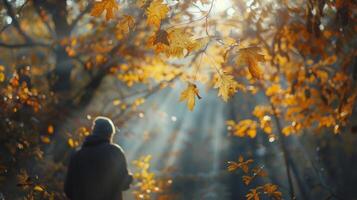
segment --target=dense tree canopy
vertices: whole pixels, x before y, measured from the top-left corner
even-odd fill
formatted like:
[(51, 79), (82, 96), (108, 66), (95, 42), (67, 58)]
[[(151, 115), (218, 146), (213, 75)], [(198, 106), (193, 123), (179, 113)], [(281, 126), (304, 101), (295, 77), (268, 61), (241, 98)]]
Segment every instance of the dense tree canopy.
[[(180, 85), (185, 86), (176, 98), (180, 104), (186, 104), (188, 110), (195, 112), (196, 106), (205, 101), (204, 91), (214, 91), (217, 99), (228, 104), (241, 104), (237, 95), (258, 97), (261, 101), (253, 106), (249, 113), (229, 116), (225, 124), (229, 133), (240, 138), (257, 138), (261, 133), (270, 142), (277, 140), (283, 154), (286, 180), (285, 191), (273, 182), (251, 187), (247, 192), (246, 199), (258, 199), (264, 196), (274, 199), (301, 197), (297, 178), (292, 176), (292, 154), (289, 148), (289, 138), (307, 135), (314, 137), (323, 134), (330, 134), (338, 140), (346, 140), (346, 133), (351, 145), (356, 144), (356, 109), (355, 102), (357, 95), (357, 2), (350, 0), (250, 0), (194, 0), (190, 1), (158, 0), (68, 0), (64, 1), (48, 0), (1, 0), (0, 7), (0, 128), (0, 194), (10, 199), (24, 197), (28, 199), (64, 199), (61, 186), (66, 162), (70, 149), (80, 145), (84, 137), (90, 134), (90, 122), (92, 115), (103, 114), (110, 116), (118, 126), (125, 126), (129, 119), (138, 114), (140, 106), (144, 105), (149, 97), (157, 95), (161, 90), (172, 90)], [(155, 174), (149, 171), (151, 155), (138, 158), (134, 165), (140, 169), (136, 175), (140, 187), (135, 188), (134, 195), (137, 199), (163, 198), (170, 199), (178, 195), (163, 191), (174, 181), (164, 176), (155, 181)], [(234, 172), (241, 168), (244, 173), (243, 182), (248, 186), (255, 178), (268, 176), (259, 165), (249, 158), (239, 157), (238, 161), (229, 161), (228, 171)], [(110, 96), (100, 96), (104, 111), (78, 117), (93, 101), (103, 86), (110, 85)], [(357, 198), (355, 193), (347, 188), (346, 198), (324, 184), (332, 198), (341, 199)], [(77, 127), (66, 127), (67, 120), (74, 117), (78, 120)], [(355, 148), (351, 153), (355, 158), (357, 154)], [(257, 168), (249, 168), (253, 163)]]

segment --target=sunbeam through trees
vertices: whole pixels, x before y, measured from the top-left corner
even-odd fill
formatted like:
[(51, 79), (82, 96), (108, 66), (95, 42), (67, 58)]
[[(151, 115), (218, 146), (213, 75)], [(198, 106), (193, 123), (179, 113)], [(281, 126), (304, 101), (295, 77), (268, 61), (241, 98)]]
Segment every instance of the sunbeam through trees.
[[(357, 108), (355, 103), (357, 96), (357, 2), (353, 0), (82, 0), (0, 0), (0, 200), (25, 199), (87, 199), (156, 199), (161, 200), (216, 199), (220, 200), (237, 199), (258, 200), (262, 199), (345, 200), (357, 199), (357, 148)], [(103, 127), (98, 132), (98, 116), (106, 116)], [(96, 152), (85, 158), (83, 152)], [(83, 163), (92, 163), (84, 165), (78, 161), (81, 156)], [(97, 180), (83, 182), (93, 177)]]

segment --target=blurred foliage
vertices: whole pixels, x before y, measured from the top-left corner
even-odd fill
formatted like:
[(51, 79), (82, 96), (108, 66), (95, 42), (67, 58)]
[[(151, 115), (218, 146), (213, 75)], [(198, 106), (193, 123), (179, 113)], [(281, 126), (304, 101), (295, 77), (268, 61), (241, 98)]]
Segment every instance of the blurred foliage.
[[(102, 97), (109, 116), (120, 126), (138, 112), (138, 107), (145, 103), (146, 99), (162, 89), (176, 87), (175, 82), (179, 81), (187, 85), (177, 99), (186, 103), (189, 110), (194, 111), (195, 107), (206, 96), (200, 96), (199, 85), (217, 91), (217, 97), (228, 103), (238, 92), (264, 98), (265, 104), (255, 106), (252, 112), (253, 118), (227, 120), (227, 128), (234, 136), (256, 138), (259, 132), (267, 133), (269, 141), (279, 140), (285, 156), (285, 164), (288, 172), (291, 166), (290, 155), (284, 137), (310, 132), (331, 132), (337, 135), (349, 130), (356, 132), (356, 126), (353, 122), (355, 101), (357, 96), (356, 86), (357, 72), (357, 25), (356, 21), (357, 5), (355, 1), (331, 0), (277, 0), (227, 1), (227, 8), (221, 2), (213, 0), (176, 1), (144, 0), (118, 1), (114, 0), (86, 1), (2, 0), (0, 6), (0, 130), (0, 183), (8, 198), (26, 198), (63, 199), (62, 182), (69, 151), (77, 147), (90, 132), (90, 120), (96, 113), (80, 118), (74, 117), (87, 107), (102, 84), (110, 80), (114, 86), (112, 97)], [(135, 196), (149, 199), (157, 187), (161, 190), (148, 168), (149, 156), (134, 162), (141, 171), (136, 177), (141, 181)], [(250, 191), (246, 199), (256, 199), (260, 192), (270, 194), (272, 198), (280, 197), (276, 185), (264, 185)], [(250, 171), (240, 162), (231, 164), (229, 169), (242, 168), (245, 173)], [(66, 127), (66, 118), (75, 118), (77, 127)], [(245, 182), (251, 179), (252, 175), (246, 175)]]
[[(261, 177), (265, 177), (269, 175), (263, 170), (264, 166), (259, 167), (255, 167), (251, 169), (249, 168), (250, 164), (252, 164), (255, 162), (252, 159), (244, 160), (243, 156), (239, 156), (238, 162), (234, 161), (228, 161), (228, 171), (233, 172), (234, 172), (239, 169), (243, 169), (242, 170), (245, 175), (242, 176), (242, 181), (243, 181), (245, 185), (249, 186), (256, 178)], [(282, 193), (278, 190), (278, 186), (274, 184), (270, 183), (265, 183), (267, 184), (257, 186), (253, 188), (252, 187), (246, 195), (247, 200), (257, 200), (261, 199), (260, 195), (263, 194), (267, 195), (270, 199), (279, 200), (283, 199), (282, 198)]]

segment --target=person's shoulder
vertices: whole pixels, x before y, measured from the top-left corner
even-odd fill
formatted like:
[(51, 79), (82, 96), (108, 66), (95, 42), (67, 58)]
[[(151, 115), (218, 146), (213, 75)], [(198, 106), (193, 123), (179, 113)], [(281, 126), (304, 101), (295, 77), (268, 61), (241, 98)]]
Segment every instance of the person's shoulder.
[(119, 153), (124, 154), (124, 152), (122, 148), (122, 147), (117, 144), (113, 143), (111, 143), (107, 146), (113, 151)]

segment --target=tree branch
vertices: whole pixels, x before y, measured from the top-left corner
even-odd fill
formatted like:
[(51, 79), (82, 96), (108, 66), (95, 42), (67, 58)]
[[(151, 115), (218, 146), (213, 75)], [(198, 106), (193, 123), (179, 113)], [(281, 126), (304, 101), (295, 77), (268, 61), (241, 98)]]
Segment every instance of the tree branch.
[(49, 32), (52, 36), (56, 34), (55, 33), (53, 29), (51, 27), (49, 23), (45, 20), (41, 14), (41, 7), (37, 1), (34, 1), (34, 5), (35, 9), (41, 20), (44, 24), (48, 30)]
[(87, 7), (76, 17), (70, 25), (69, 30), (72, 31), (77, 24), (83, 17), (86, 14), (91, 10), (93, 6), (92, 2), (91, 2), (89, 3), (88, 3)]
[(3, 0), (3, 2), (7, 11), (7, 13), (12, 19), (12, 23), (19, 33), (19, 34), (23, 36), (23, 37), (27, 42), (31, 42), (32, 40), (21, 28), (19, 23), (13, 10), (11, 5), (7, 0)]
[(43, 43), (39, 43), (31, 42), (20, 44), (8, 44), (1, 42), (0, 43), (0, 47), (7, 48), (30, 48), (36, 46), (42, 47), (51, 48), (51, 45)]

